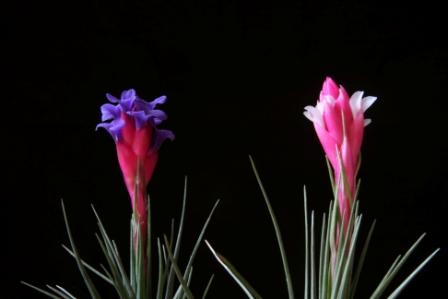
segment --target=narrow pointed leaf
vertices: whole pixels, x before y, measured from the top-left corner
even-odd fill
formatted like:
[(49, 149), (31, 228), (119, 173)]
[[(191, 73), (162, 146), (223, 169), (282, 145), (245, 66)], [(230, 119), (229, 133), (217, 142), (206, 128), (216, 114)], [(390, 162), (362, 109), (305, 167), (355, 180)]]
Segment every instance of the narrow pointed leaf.
[(308, 282), (309, 276), (309, 251), (310, 253), (309, 246), (309, 237), (308, 218), (307, 197), (306, 187), (304, 185), (303, 189), (304, 205), (304, 213), (305, 235), (305, 265), (304, 286), (304, 299), (308, 299), (309, 297), (309, 280)]
[(351, 289), (350, 298), (353, 299), (356, 291), (360, 276), (364, 263), (367, 253), (368, 248), (371, 240), (376, 223), (375, 219), (371, 226), (366, 239), (364, 243), (363, 249), (362, 249), (360, 257), (355, 274), (352, 287)]
[[(81, 260), (83, 265), (89, 270), (105, 281), (112, 285), (113, 285), (113, 281), (112, 281), (111, 277), (106, 274), (100, 273), (102, 272), (98, 270), (91, 266), (87, 263), (85, 261)], [(67, 246), (63, 245), (62, 246), (71, 256), (75, 258), (75, 255)]]
[(98, 292), (91, 279), (82, 263), (79, 253), (73, 239), (71, 231), (69, 226), (68, 219), (63, 201), (61, 201), (62, 210), (63, 212), (63, 216), (66, 228), (66, 229), (69, 239), (73, 252), (75, 255), (75, 259), (77, 263), (80, 272), (88, 289), (90, 296), (94, 299), (101, 299), (101, 297)]
[(214, 277), (214, 275), (212, 274), (205, 288), (202, 296), (201, 299), (205, 299), (207, 296), (209, 290), (212, 284)]
[(194, 259), (205, 234), (205, 232), (216, 209), (219, 203), (218, 199), (212, 208), (203, 226), (194, 246), (188, 262), (186, 268), (185, 272), (187, 272), (190, 267), (192, 267)]
[(310, 236), (311, 242), (310, 251), (310, 276), (311, 274), (310, 281), (310, 297), (311, 299), (315, 299), (315, 270), (316, 266), (315, 265), (315, 234), (314, 223), (315, 225), (314, 216), (314, 211), (312, 211), (311, 214), (311, 227)]
[(408, 250), (402, 258), (397, 262), (395, 267), (389, 271), (380, 283), (377, 288), (371, 296), (370, 299), (375, 299), (380, 298), (390, 283), (396, 275), (399, 270), (403, 265), (412, 253), (422, 240), (426, 234), (424, 232), (415, 242)]
[(205, 242), (212, 253), (216, 259), (224, 268), (231, 276), (237, 283), (243, 291), (244, 291), (248, 298), (255, 299), (260, 299), (262, 298), (249, 283), (236, 269), (228, 260), (221, 255), (216, 252), (208, 242), (209, 241), (205, 241)]
[[(181, 241), (183, 230), (185, 218), (186, 205), (187, 193), (187, 177), (185, 177), (184, 182), (183, 198), (182, 203), (182, 207), (180, 220), (178, 230), (178, 232), (175, 244), (174, 251), (174, 259), (178, 259), (180, 248)], [(171, 267), (169, 271), (168, 278), (166, 294), (165, 299), (171, 299), (173, 281), (174, 279), (174, 267), (172, 264)]]
[(55, 299), (63, 299), (63, 298), (59, 296), (49, 292), (40, 288), (30, 284), (23, 281), (21, 281), (21, 283), (28, 287), (32, 288), (32, 289), (49, 297)]
[(347, 275), (352, 271), (350, 271), (354, 257), (355, 253), (354, 252), (359, 232), (359, 227), (360, 229), (362, 219), (362, 215), (358, 217), (357, 218), (354, 225), (354, 231), (351, 238), (350, 243), (347, 259), (345, 262), (342, 274), (341, 280), (342, 282), (339, 288), (337, 298), (341, 299), (345, 298), (345, 294), (347, 290), (350, 280), (349, 276)]
[(288, 293), (288, 299), (295, 299), (294, 294), (292, 281), (286, 254), (284, 247), (280, 230), (275, 214), (271, 205), (269, 199), (262, 183), (254, 162), (251, 156), (249, 156), (250, 162), (257, 181), (268, 209), (274, 228), (280, 252), (283, 265), (284, 272)]
[(408, 284), (420, 271), (434, 256), (440, 249), (441, 248), (438, 248), (419, 265), (395, 290), (388, 298), (389, 299), (395, 299)]
[(188, 299), (194, 299), (194, 297), (185, 280), (184, 279), (182, 274), (177, 264), (177, 262), (174, 258), (173, 254), (171, 250), (170, 245), (166, 236), (164, 236), (165, 245), (168, 256), (169, 259), (172, 265), (174, 265), (174, 271), (187, 296)]
[(76, 299), (74, 296), (69, 293), (63, 292), (63, 291), (53, 287), (49, 285), (47, 285), (47, 288), (51, 290), (53, 292), (61, 297), (61, 298), (66, 299)]
[(323, 266), (324, 260), (324, 255), (325, 257), (324, 251), (326, 231), (326, 214), (324, 213), (323, 215), (321, 229), (320, 249), (319, 252), (319, 268), (318, 283), (317, 287), (318, 289), (318, 293), (317, 295), (319, 299), (322, 298), (322, 289), (324, 285), (323, 273), (323, 269), (324, 265)]

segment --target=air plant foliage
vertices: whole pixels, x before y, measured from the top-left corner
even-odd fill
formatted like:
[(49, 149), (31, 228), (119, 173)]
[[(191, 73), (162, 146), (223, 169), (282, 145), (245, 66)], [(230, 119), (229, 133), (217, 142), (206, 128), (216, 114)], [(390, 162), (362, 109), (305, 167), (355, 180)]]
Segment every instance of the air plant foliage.
[[(359, 281), (362, 277), (362, 270), (376, 222), (371, 225), (365, 240), (359, 240), (363, 216), (359, 213), (358, 200), (359, 182), (357, 176), (360, 165), (360, 153), (365, 127), (372, 122), (363, 116), (366, 110), (376, 101), (376, 97), (366, 96), (359, 90), (350, 96), (342, 86), (338, 86), (331, 78), (327, 77), (323, 84), (316, 106), (306, 106), (304, 115), (312, 121), (317, 135), (326, 156), (333, 196), (328, 212), (323, 214), (320, 232), (317, 232), (314, 211), (308, 212), (306, 187), (303, 187), (305, 240), (305, 263), (303, 289), (303, 299), (347, 299), (356, 298), (356, 289)], [(370, 299), (385, 298), (396, 298), (413, 277), (432, 259), (439, 249), (437, 249), (424, 260), (401, 282), (390, 292), (389, 287), (400, 269), (414, 251), (425, 235), (423, 233), (403, 255), (399, 255), (384, 275), (381, 281), (372, 286)], [(252, 157), (250, 157), (250, 162), (270, 215), (274, 227), (284, 272), (284, 279), (289, 299), (296, 298), (286, 251), (283, 244), (281, 231), (273, 209)], [(243, 276), (230, 261), (220, 254), (207, 242), (209, 248), (213, 255), (238, 284), (249, 298), (263, 298)]]
[[(212, 216), (217, 206), (216, 202), (207, 218), (189, 255), (187, 265), (182, 270), (177, 262), (181, 252), (181, 244), (184, 228), (187, 194), (187, 177), (185, 181), (180, 220), (176, 230), (172, 219), (172, 227), (170, 235), (157, 238), (152, 246), (150, 203), (147, 187), (155, 169), (160, 147), (165, 139), (174, 139), (174, 135), (171, 131), (157, 128), (167, 117), (164, 111), (155, 108), (166, 101), (166, 97), (162, 96), (150, 102), (140, 99), (134, 89), (122, 91), (120, 98), (107, 94), (108, 103), (101, 106), (102, 122), (96, 127), (106, 129), (114, 139), (119, 164), (130, 199), (132, 210), (130, 225), (130, 247), (125, 251), (129, 252), (129, 264), (127, 268), (115, 242), (109, 235), (97, 212), (93, 209), (97, 221), (99, 233), (95, 234), (101, 251), (104, 255), (106, 266), (95, 267), (83, 260), (73, 238), (64, 203), (62, 201), (62, 210), (70, 245), (63, 247), (75, 260), (85, 284), (92, 299), (102, 299), (101, 295), (91, 275), (106, 282), (114, 288), (119, 299), (149, 299), (194, 298), (190, 285), (193, 273), (193, 265), (196, 255)], [(58, 299), (73, 299), (77, 297), (59, 285), (53, 286), (47, 285), (47, 289), (40, 288), (25, 282), (22, 283), (51, 298)], [(213, 279), (213, 274), (205, 286), (201, 296), (205, 299)], [(152, 269), (157, 269), (157, 273), (153, 273)]]

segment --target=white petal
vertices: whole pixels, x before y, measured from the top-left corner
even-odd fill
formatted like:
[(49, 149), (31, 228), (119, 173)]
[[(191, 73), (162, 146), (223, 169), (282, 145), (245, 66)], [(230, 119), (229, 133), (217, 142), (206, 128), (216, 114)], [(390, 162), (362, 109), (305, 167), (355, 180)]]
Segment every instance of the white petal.
[(362, 99), (362, 109), (364, 113), (377, 99), (377, 97), (371, 96), (367, 96)]
[(304, 111), (303, 114), (307, 119), (314, 123), (312, 116), (309, 111)]
[(311, 121), (313, 121), (313, 118), (310, 112), (311, 111), (307, 111), (307, 110), (303, 112), (303, 115), (308, 119)]
[(364, 119), (364, 127), (365, 127), (371, 123), (373, 121), (370, 119)]
[(323, 118), (321, 112), (316, 107), (312, 106), (306, 106), (305, 109), (304, 115), (311, 121), (316, 123), (322, 127), (324, 127), (323, 124)]
[(324, 109), (324, 102), (318, 101), (317, 102), (317, 103), (315, 107), (319, 110), (320, 114), (323, 115)]
[(331, 95), (326, 95), (321, 97), (321, 101), (324, 101), (331, 105), (333, 105), (337, 102), (336, 101)]
[(349, 101), (350, 106), (352, 111), (353, 116), (355, 116), (361, 111), (362, 107), (362, 101), (363, 91), (356, 91), (351, 97)]

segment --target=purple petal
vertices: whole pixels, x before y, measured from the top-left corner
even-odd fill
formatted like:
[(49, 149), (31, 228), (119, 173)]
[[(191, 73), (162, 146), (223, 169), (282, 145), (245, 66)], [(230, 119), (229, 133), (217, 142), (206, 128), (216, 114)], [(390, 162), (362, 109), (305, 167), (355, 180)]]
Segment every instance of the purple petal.
[(149, 113), (153, 108), (149, 106), (149, 103), (137, 97), (134, 102), (134, 107), (133, 105), (134, 110), (139, 110), (143, 111), (147, 113)]
[(134, 103), (134, 110), (141, 110), (148, 114), (155, 108), (153, 104), (144, 100), (140, 98), (136, 98), (135, 102)]
[(135, 111), (131, 112), (128, 112), (128, 115), (132, 116), (134, 118), (136, 127), (138, 129), (142, 128), (145, 124), (147, 124), (149, 117), (149, 115), (145, 114), (144, 111)]
[(109, 131), (114, 138), (114, 140), (118, 140), (121, 136), (121, 130), (124, 126), (125, 125), (125, 121), (122, 119), (117, 119), (111, 123), (111, 126), (109, 127)]
[(158, 151), (163, 141), (167, 139), (174, 140), (175, 136), (172, 131), (168, 130), (160, 129), (156, 129), (155, 134), (155, 139), (154, 137), (153, 144), (151, 150), (154, 151)]
[(129, 98), (131, 99), (122, 99), (119, 104), (121, 107), (123, 112), (127, 112), (132, 110), (135, 99)]
[(101, 119), (102, 121), (106, 121), (112, 119), (114, 119), (120, 117), (121, 111), (120, 107), (117, 104), (117, 106), (107, 103), (105, 104), (103, 104), (100, 109), (101, 109), (102, 116)]
[(145, 126), (153, 126), (154, 132), (151, 151), (157, 151), (165, 139), (174, 139), (174, 134), (168, 130), (161, 130), (157, 129), (157, 126), (167, 119), (167, 115), (161, 110), (154, 108), (158, 105), (166, 102), (166, 96), (161, 96), (150, 102), (144, 100), (138, 97), (134, 89), (123, 90), (119, 99), (110, 94), (106, 94), (107, 99), (112, 103), (116, 103), (117, 105), (107, 104), (101, 105), (102, 119), (102, 123), (98, 124), (96, 128), (104, 128), (111, 134), (115, 141), (118, 141), (121, 137), (121, 131), (125, 124), (124, 118), (123, 120), (121, 116), (123, 112), (131, 117), (135, 123), (136, 128), (140, 129)]
[(135, 99), (136, 95), (136, 93), (134, 89), (130, 89), (128, 90), (124, 90), (121, 94), (121, 100), (130, 99)]
[(115, 141), (118, 141), (121, 137), (121, 130), (125, 124), (124, 120), (120, 119), (117, 119), (109, 123), (104, 122), (97, 125), (96, 130), (99, 128), (103, 128), (107, 130), (111, 135)]
[(167, 118), (167, 117), (166, 113), (161, 110), (152, 110), (150, 114), (150, 118), (151, 117), (155, 119), (158, 119), (160, 121), (166, 120)]
[(161, 96), (157, 98), (150, 102), (151, 106), (152, 104), (153, 106), (154, 107), (159, 104), (164, 104), (166, 101), (167, 97), (163, 95), (164, 96)]
[(106, 93), (106, 97), (110, 102), (114, 103), (118, 103), (119, 101), (119, 99), (118, 99), (112, 95), (108, 93)]

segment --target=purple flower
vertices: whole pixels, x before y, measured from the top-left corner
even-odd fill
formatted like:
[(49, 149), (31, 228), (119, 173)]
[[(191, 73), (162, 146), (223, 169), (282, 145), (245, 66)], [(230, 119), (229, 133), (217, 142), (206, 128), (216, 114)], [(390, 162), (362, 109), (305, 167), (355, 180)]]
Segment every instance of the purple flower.
[(111, 135), (116, 142), (120, 142), (123, 137), (123, 129), (125, 126), (125, 117), (122, 115), (125, 114), (132, 118), (134, 122), (135, 129), (140, 129), (145, 126), (151, 126), (153, 131), (151, 143), (151, 150), (157, 151), (164, 140), (167, 139), (174, 140), (174, 135), (171, 131), (158, 129), (157, 126), (162, 122), (167, 119), (167, 115), (162, 111), (154, 108), (159, 104), (163, 104), (166, 100), (166, 96), (161, 96), (150, 102), (148, 102), (138, 97), (134, 89), (122, 91), (120, 99), (117, 98), (110, 94), (106, 94), (107, 99), (113, 104), (108, 103), (101, 106), (102, 117), (101, 118), (102, 122), (96, 126), (99, 127), (105, 128)]
[[(147, 219), (146, 206), (146, 187), (152, 176), (158, 157), (158, 151), (162, 143), (166, 139), (174, 140), (174, 134), (170, 131), (156, 128), (167, 116), (162, 110), (155, 109), (157, 105), (162, 104), (166, 101), (166, 97), (162, 96), (150, 102), (148, 102), (138, 97), (134, 89), (130, 89), (122, 92), (121, 96), (119, 99), (109, 94), (105, 95), (110, 102), (101, 106), (102, 118), (102, 122), (97, 125), (97, 128), (104, 128), (109, 132), (115, 141), (117, 152), (119, 162), (131, 200), (132, 206), (138, 217), (143, 228), (145, 227)], [(142, 183), (136, 185), (137, 181)]]

